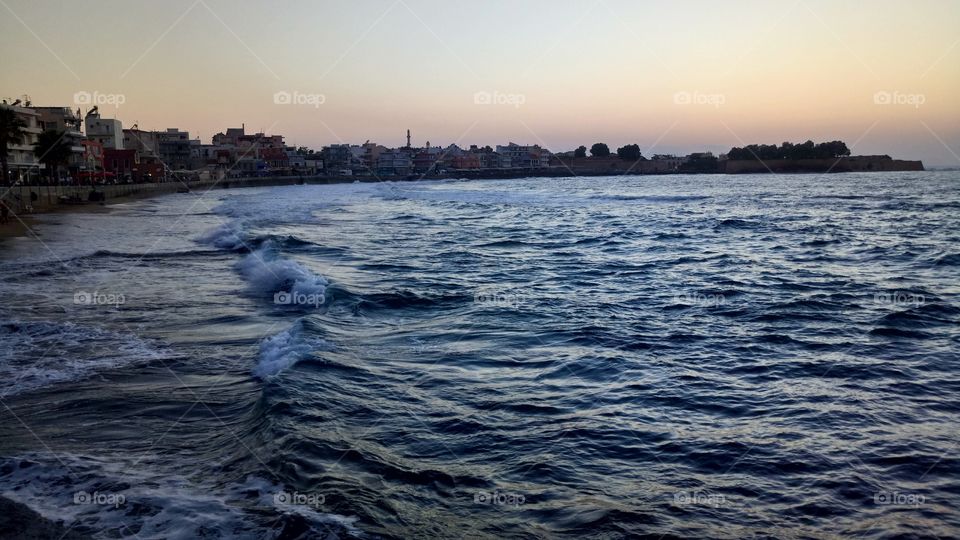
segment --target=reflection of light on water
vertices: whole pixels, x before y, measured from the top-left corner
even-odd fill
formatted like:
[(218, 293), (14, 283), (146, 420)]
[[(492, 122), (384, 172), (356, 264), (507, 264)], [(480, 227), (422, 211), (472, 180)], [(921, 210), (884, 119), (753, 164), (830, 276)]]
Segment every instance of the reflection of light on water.
[[(225, 191), (211, 213), (201, 208), (174, 224), (180, 206), (165, 198), (90, 218), (63, 215), (63, 225), (45, 224), (44, 240), (73, 257), (67, 271), (34, 241), (19, 242), (0, 261), (0, 292), (7, 293), (9, 320), (52, 322), (50, 337), (0, 350), (22, 362), (51, 353), (33, 366), (65, 371), (74, 361), (91, 368), (72, 382), (47, 381), (51, 399), (27, 386), (10, 402), (42, 439), (93, 447), (104, 456), (155, 454), (167, 459), (154, 482), (195, 475), (212, 497), (230, 491), (240, 471), (271, 479), (270, 487), (228, 503), (272, 508), (276, 492), (325, 495), (323, 507), (299, 505), (311, 525), (319, 519), (305, 510), (355, 517), (358, 528), (410, 537), (429, 534), (455, 538), (480, 529), (505, 537), (562, 527), (577, 536), (590, 535), (600, 521), (619, 530), (686, 531), (709, 537), (720, 515), (738, 535), (761, 534), (837, 536), (865, 521), (884, 519), (893, 534), (908, 533), (888, 512), (905, 512), (917, 527), (943, 532), (946, 469), (936, 459), (952, 448), (946, 427), (956, 404), (945, 400), (956, 362), (952, 231), (960, 230), (959, 189), (950, 176), (933, 175), (911, 183), (892, 175), (849, 175), (828, 184), (815, 177), (647, 177), (455, 182), (403, 182), (403, 200), (391, 199), (391, 185), (354, 184)], [(98, 366), (95, 361), (118, 354), (126, 337), (172, 353), (153, 362)], [(75, 293), (96, 290), (126, 294), (121, 310), (73, 304)], [(2, 444), (29, 450), (39, 444), (11, 418), (0, 426)], [(883, 464), (893, 456), (906, 473), (931, 471), (914, 486), (893, 485)], [(325, 295), (321, 306), (284, 303), (297, 281)], [(523, 495), (523, 505), (476, 503), (477, 494)], [(925, 496), (925, 505), (872, 504), (879, 493), (897, 503), (899, 494)], [(80, 328), (103, 328), (103, 340), (89, 341), (65, 328), (66, 320)], [(262, 379), (251, 375), (265, 357), (281, 368)], [(263, 263), (250, 256), (270, 242), (273, 250)], [(101, 486), (78, 485), (72, 491), (112, 493)], [(58, 337), (77, 337), (75, 345), (53, 345)], [(803, 525), (783, 516), (787, 507), (802, 517)], [(241, 260), (258, 268), (254, 281)]]

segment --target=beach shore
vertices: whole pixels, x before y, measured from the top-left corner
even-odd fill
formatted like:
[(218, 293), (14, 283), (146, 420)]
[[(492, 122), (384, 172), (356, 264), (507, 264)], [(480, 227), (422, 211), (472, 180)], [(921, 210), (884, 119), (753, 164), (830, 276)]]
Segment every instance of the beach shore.
[(114, 198), (101, 203), (92, 203), (81, 205), (61, 205), (42, 207), (31, 214), (17, 214), (12, 211), (7, 223), (0, 224), (0, 241), (13, 238), (34, 236), (33, 227), (38, 221), (37, 216), (44, 214), (69, 213), (109, 213), (112, 206), (136, 200), (160, 195), (165, 193), (155, 193), (145, 192), (141, 195), (132, 195)]
[[(111, 205), (173, 193), (187, 186), (193, 193), (217, 189), (303, 184), (326, 184), (364, 182), (401, 182), (411, 180), (500, 180), (533, 177), (621, 176), (673, 175), (679, 172), (627, 167), (628, 161), (616, 157), (606, 161), (590, 158), (591, 167), (573, 166), (555, 167), (548, 170), (533, 171), (509, 170), (496, 171), (486, 170), (465, 170), (449, 173), (382, 178), (374, 175), (258, 177), (195, 181), (187, 183), (177, 182), (97, 186), (107, 196), (104, 202), (80, 204), (57, 204), (58, 194), (73, 195), (87, 192), (89, 188), (66, 187), (26, 186), (5, 189), (7, 196), (3, 198), (12, 210), (8, 224), (0, 224), (0, 240), (33, 235), (32, 226), (37, 220), (33, 217), (38, 214), (64, 212), (108, 212)], [(858, 172), (872, 172), (896, 170), (923, 170), (922, 163), (894, 161), (882, 155), (884, 165), (869, 169), (859, 161), (866, 158), (851, 158), (846, 161), (860, 163)], [(32, 190), (40, 195), (31, 213), (16, 213), (17, 204), (12, 200), (14, 193), (24, 201)], [(778, 163), (782, 173), (823, 172), (824, 160), (817, 161), (810, 168), (794, 170), (787, 167), (795, 165), (801, 161)], [(727, 174), (771, 173), (770, 169), (755, 170), (761, 162), (749, 162), (748, 167), (728, 167)], [(852, 172), (847, 169), (839, 169), (834, 172)], [(829, 168), (836, 168), (836, 161)], [(868, 165), (875, 162), (866, 159)], [(600, 161), (608, 165), (597, 165)], [(901, 167), (903, 163), (910, 165)]]
[[(293, 184), (303, 180), (298, 177), (227, 179), (216, 181), (200, 181), (187, 184), (176, 182), (153, 184), (137, 184), (98, 186), (97, 190), (105, 193), (104, 202), (90, 202), (82, 204), (57, 204), (56, 199), (57, 194), (49, 198), (46, 193), (47, 186), (28, 186), (13, 188), (8, 195), (15, 193), (24, 198), (28, 197), (31, 190), (41, 194), (31, 213), (18, 213), (16, 203), (12, 201), (12, 195), (5, 198), (11, 211), (8, 222), (0, 224), (0, 240), (29, 236), (33, 236), (32, 228), (37, 222), (36, 216), (43, 214), (60, 213), (103, 213), (110, 212), (112, 206), (148, 198), (175, 193), (186, 186), (193, 192), (202, 192), (215, 189)], [(60, 186), (58, 194), (72, 194), (78, 192), (77, 188)]]

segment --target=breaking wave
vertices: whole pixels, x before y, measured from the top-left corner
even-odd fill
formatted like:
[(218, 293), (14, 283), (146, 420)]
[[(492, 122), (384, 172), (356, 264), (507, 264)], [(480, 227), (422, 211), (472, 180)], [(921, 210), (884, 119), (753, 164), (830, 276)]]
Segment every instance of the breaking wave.
[(278, 375), (298, 362), (310, 356), (317, 351), (330, 349), (329, 344), (322, 339), (305, 337), (304, 323), (299, 320), (295, 325), (288, 329), (265, 339), (260, 342), (259, 353), (259, 362), (252, 372), (255, 376), (264, 380), (268, 380)]

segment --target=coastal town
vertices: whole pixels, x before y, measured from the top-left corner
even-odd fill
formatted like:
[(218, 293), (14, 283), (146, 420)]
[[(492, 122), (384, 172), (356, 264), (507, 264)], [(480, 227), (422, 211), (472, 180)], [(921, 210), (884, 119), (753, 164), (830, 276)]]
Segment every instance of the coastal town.
[[(788, 172), (802, 164), (798, 160), (750, 159), (750, 149), (734, 149), (747, 157), (730, 160), (727, 155), (702, 152), (682, 156), (655, 154), (644, 157), (638, 144), (627, 145), (613, 150), (602, 142), (555, 154), (541, 145), (509, 142), (495, 146), (414, 144), (409, 129), (406, 133), (406, 145), (392, 148), (369, 141), (359, 144), (331, 144), (318, 150), (286, 144), (283, 135), (248, 131), (245, 125), (223, 129), (206, 143), (181, 128), (148, 129), (135, 124), (125, 128), (122, 119), (107, 116), (98, 107), (36, 106), (26, 96), (0, 105), (13, 120), (15, 135), (6, 134), (0, 144), (7, 185), (93, 185), (269, 177), (341, 177), (402, 179), (455, 177), (476, 178), (506, 178), (531, 175), (550, 176), (695, 173)], [(816, 146), (828, 149), (826, 156), (816, 155), (811, 141), (810, 170), (922, 170), (922, 163), (893, 160), (886, 156), (850, 157), (845, 145), (834, 151), (835, 142)], [(830, 160), (840, 156), (843, 165)]]

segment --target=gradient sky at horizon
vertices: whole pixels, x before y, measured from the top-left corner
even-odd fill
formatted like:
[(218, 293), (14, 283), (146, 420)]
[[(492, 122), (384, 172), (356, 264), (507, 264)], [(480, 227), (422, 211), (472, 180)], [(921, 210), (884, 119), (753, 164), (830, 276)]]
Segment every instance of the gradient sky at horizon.
[[(855, 2), (818, 0), (717, 2), (697, 0), (641, 2), (626, 0), (541, 1), (377, 0), (314, 2), (305, 1), (169, 0), (160, 3), (141, 0), (0, 0), (0, 97), (15, 98), (28, 93), (36, 105), (73, 105), (76, 91), (124, 95), (122, 107), (100, 106), (104, 114), (148, 130), (178, 127), (207, 142), (214, 133), (245, 123), (248, 130), (284, 134), (288, 143), (318, 148), (328, 143), (374, 141), (390, 146), (403, 145), (408, 127), (416, 144), (496, 144), (511, 141), (542, 144), (558, 152), (602, 140), (614, 147), (637, 142), (647, 155), (702, 150), (723, 151), (746, 143), (843, 139), (859, 154), (886, 153), (898, 158), (921, 159), (929, 166), (960, 166), (960, 0), (936, 0)], [(321, 106), (275, 104), (277, 91), (324, 95)], [(477, 91), (522, 96), (522, 106), (475, 104)], [(877, 92), (883, 95), (904, 103), (876, 104)]]

